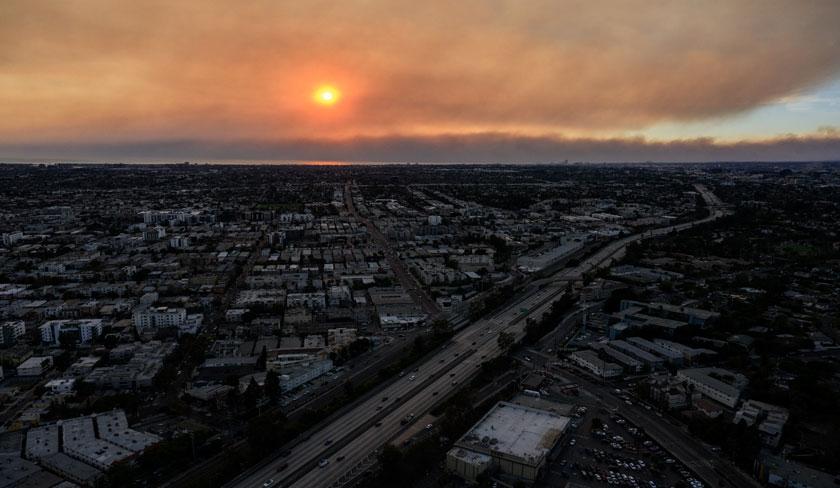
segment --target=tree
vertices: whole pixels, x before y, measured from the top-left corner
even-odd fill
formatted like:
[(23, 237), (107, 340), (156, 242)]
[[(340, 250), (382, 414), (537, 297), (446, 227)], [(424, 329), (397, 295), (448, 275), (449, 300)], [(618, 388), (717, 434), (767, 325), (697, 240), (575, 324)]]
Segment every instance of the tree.
[(275, 371), (271, 370), (266, 373), (266, 375), (264, 387), (265, 393), (268, 398), (272, 404), (276, 404), (280, 396), (281, 392), (279, 377)]
[(380, 464), (382, 468), (380, 475), (380, 479), (382, 486), (398, 486), (406, 484), (407, 481), (404, 476), (406, 469), (402, 451), (389, 444), (384, 447), (380, 456)]
[(450, 323), (445, 319), (436, 319), (431, 325), (433, 333), (433, 336), (437, 338), (442, 337), (449, 337), (452, 333), (452, 328)]
[(506, 352), (510, 350), (513, 345), (515, 341), (515, 336), (511, 333), (503, 331), (499, 333), (497, 340), (497, 344), (502, 350)]
[(260, 396), (260, 388), (254, 378), (252, 377), (247, 388), (242, 397), (243, 404), (247, 409), (252, 410), (257, 407), (256, 406), (257, 401)]
[(261, 371), (266, 369), (267, 357), (267, 351), (265, 346), (263, 346), (263, 347), (258, 358), (257, 364), (256, 365), (257, 369)]

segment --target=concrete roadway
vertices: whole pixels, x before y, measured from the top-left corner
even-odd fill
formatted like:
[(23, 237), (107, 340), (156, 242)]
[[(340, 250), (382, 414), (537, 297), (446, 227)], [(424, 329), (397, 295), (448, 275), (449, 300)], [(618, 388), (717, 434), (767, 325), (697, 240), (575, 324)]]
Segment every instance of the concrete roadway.
[[(712, 221), (724, 215), (725, 211), (710, 206), (710, 215), (698, 221), (671, 226), (626, 237), (609, 244), (573, 268), (563, 269), (554, 276), (555, 282), (522, 297), (491, 318), (479, 320), (456, 335), (450, 343), (412, 372), (386, 388), (380, 394), (370, 398), (296, 446), (288, 457), (276, 459), (263, 467), (233, 482), (227, 486), (257, 488), (272, 479), (271, 486), (320, 487), (340, 487), (345, 477), (352, 477), (355, 468), (369, 465), (372, 454), (387, 441), (400, 433), (405, 428), (400, 422), (410, 414), (418, 418), (475, 374), (481, 363), (501, 354), (497, 341), (498, 333), (504, 331), (513, 333), (518, 341), (523, 335), (527, 317), (540, 318), (563, 292), (566, 282), (579, 280), (584, 274), (609, 265), (624, 252), (627, 245), (644, 239), (687, 229), (697, 224)], [(697, 187), (709, 204), (711, 192)], [(321, 459), (328, 464), (319, 467)]]

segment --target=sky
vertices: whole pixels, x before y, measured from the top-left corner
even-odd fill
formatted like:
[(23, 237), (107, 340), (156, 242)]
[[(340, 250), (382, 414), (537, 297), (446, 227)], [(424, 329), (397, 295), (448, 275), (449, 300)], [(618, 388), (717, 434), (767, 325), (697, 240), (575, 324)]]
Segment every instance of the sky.
[[(840, 2), (833, 0), (546, 0), (460, 0), (232, 1), (210, 0), (3, 0), (0, 4), (0, 158), (193, 159), (233, 159), (498, 162), (565, 161), (840, 160)], [(334, 87), (335, 103), (319, 104), (312, 95), (322, 86)]]

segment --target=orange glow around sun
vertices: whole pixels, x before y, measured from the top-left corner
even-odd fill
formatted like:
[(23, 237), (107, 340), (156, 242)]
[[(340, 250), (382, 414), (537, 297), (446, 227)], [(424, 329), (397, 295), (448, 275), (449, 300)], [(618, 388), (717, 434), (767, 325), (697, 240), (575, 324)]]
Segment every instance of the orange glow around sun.
[(341, 98), (341, 94), (335, 87), (327, 85), (321, 85), (313, 92), (313, 99), (317, 104), (328, 106), (335, 104)]

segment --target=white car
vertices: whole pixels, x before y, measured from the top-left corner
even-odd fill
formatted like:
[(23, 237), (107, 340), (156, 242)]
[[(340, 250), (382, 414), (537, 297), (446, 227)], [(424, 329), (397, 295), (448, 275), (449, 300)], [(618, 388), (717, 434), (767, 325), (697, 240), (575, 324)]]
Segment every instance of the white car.
[(319, 461), (318, 465), (321, 469), (329, 464), (329, 460), (327, 458), (323, 458)]

